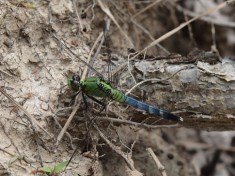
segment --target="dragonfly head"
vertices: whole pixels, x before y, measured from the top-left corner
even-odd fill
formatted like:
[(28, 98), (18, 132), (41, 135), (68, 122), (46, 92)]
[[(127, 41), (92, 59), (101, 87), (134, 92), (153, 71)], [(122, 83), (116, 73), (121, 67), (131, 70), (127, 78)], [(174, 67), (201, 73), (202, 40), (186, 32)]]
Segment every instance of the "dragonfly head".
[(78, 75), (74, 75), (69, 79), (68, 80), (68, 84), (69, 88), (75, 91), (78, 91), (80, 86), (80, 77)]

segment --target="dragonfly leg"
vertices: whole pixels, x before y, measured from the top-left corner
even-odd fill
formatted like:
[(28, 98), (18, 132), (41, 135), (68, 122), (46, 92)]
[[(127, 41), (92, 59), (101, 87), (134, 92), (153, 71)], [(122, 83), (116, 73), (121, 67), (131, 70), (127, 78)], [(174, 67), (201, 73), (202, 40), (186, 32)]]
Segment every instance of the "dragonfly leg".
[(84, 93), (82, 93), (82, 97), (84, 102), (86, 112), (88, 109), (88, 104)]
[(80, 89), (79, 91), (72, 95), (71, 94), (71, 98), (70, 105), (72, 105), (75, 101), (76, 96), (82, 91)]
[(106, 104), (95, 98), (91, 96), (87, 95), (88, 97), (94, 101), (102, 106), (101, 112), (106, 108)]

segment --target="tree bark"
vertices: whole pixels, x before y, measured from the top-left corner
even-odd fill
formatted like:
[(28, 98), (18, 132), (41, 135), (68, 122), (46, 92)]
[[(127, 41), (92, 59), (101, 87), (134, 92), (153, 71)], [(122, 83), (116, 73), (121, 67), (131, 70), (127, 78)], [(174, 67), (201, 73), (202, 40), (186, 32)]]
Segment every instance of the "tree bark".
[[(135, 62), (131, 70), (133, 77), (136, 78), (136, 82), (139, 82), (148, 79), (150, 80), (142, 84), (140, 89), (145, 90), (147, 94), (145, 101), (150, 103), (150, 104), (158, 106), (182, 117), (185, 120), (180, 124), (185, 127), (196, 128), (212, 131), (218, 131), (235, 130), (235, 61), (227, 57), (224, 58), (220, 61), (218, 56), (215, 53), (196, 50), (184, 57), (176, 54), (172, 54), (166, 57), (146, 57), (146, 59), (138, 62)], [(129, 118), (139, 120), (140, 116), (144, 116), (137, 113), (133, 114), (129, 114)], [(138, 88), (131, 91), (132, 96), (140, 95)]]

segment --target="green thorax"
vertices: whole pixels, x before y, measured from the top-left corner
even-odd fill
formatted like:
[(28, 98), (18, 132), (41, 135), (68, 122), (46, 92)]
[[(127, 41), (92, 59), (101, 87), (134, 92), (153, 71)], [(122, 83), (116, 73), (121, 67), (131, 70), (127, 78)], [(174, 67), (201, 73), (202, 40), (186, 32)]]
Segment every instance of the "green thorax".
[(98, 77), (90, 77), (83, 81), (80, 81), (80, 85), (83, 92), (88, 95), (93, 96), (106, 98), (110, 98), (113, 100), (120, 102), (124, 102), (125, 100), (125, 95), (120, 91), (116, 89), (112, 88), (112, 86), (107, 82)]

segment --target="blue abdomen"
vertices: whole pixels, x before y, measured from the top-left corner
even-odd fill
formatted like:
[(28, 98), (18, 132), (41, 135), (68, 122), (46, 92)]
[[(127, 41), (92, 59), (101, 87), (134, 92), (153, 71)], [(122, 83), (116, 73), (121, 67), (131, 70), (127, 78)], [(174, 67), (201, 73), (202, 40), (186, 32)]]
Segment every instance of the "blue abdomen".
[(133, 98), (126, 96), (125, 95), (125, 100), (124, 102), (129, 105), (134, 107), (145, 111), (151, 114), (158, 116), (160, 116), (166, 119), (176, 121), (183, 121), (182, 118), (175, 115), (171, 113), (161, 109), (157, 107), (152, 106), (145, 103), (137, 100)]

